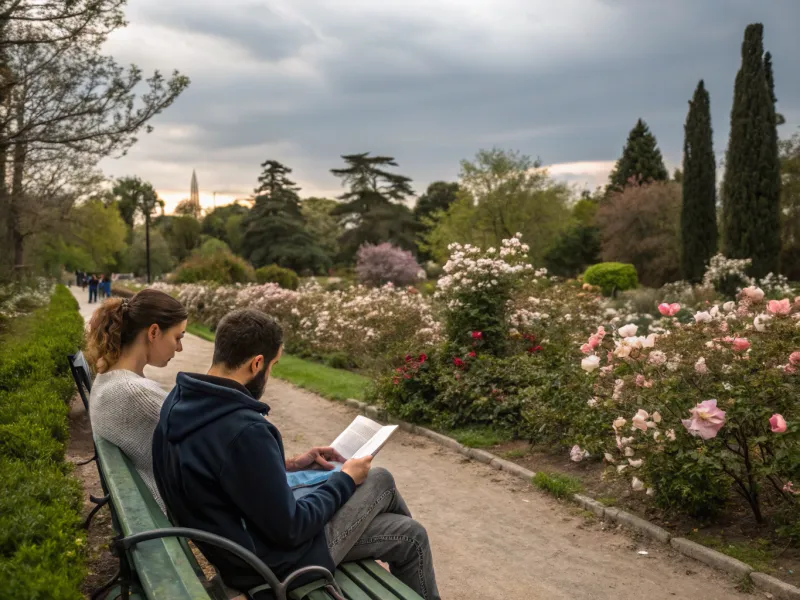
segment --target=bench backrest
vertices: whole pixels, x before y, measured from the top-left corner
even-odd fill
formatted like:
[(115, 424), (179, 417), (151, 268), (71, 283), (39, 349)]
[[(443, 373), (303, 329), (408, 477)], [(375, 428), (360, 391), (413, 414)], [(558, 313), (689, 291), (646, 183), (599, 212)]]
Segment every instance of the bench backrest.
[[(208, 600), (209, 596), (187, 554), (185, 544), (176, 538), (164, 538), (140, 543), (130, 551), (130, 557), (140, 585), (147, 598), (154, 600)], [(110, 494), (114, 512), (122, 535), (127, 536), (137, 533), (171, 526), (131, 463), (118, 447), (99, 436), (94, 436), (98, 462)]]
[(71, 372), (83, 404), (88, 414), (89, 408), (89, 397), (92, 385), (92, 376), (87, 362), (82, 352), (80, 351), (73, 355), (68, 355), (68, 360)]

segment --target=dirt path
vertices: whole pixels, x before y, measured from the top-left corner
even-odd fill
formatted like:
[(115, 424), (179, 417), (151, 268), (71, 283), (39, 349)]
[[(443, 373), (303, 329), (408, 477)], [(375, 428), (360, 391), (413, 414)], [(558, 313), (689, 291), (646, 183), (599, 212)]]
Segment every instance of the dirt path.
[[(668, 547), (645, 540), (638, 541), (617, 529), (606, 529), (604, 524), (586, 517), (572, 505), (559, 503), (519, 480), (468, 459), (419, 436), (399, 432), (376, 460), (376, 464), (390, 469), (416, 518), (429, 529), (440, 590), (445, 600), (601, 600), (696, 598), (711, 600), (748, 597), (736, 591), (735, 582), (713, 570), (670, 551)], [(270, 380), (263, 400), (271, 406), (270, 420), (281, 430), (288, 454), (301, 452), (311, 445), (328, 444), (348, 425), (357, 412), (274, 379)], [(205, 372), (210, 364), (213, 344), (187, 334), (183, 351), (164, 369), (146, 369), (146, 375), (170, 390), (179, 370)], [(82, 314), (87, 317), (92, 309), (81, 295)], [(639, 550), (648, 550), (648, 556), (638, 555)]]

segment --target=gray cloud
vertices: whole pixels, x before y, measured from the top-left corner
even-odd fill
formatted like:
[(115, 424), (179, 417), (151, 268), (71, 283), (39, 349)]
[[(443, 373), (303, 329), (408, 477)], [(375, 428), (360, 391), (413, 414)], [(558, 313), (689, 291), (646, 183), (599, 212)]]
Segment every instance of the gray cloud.
[[(294, 168), (300, 182), (312, 192), (336, 190), (338, 182), (327, 173), (343, 153), (369, 150), (394, 155), (419, 192), (433, 179), (456, 177), (459, 159), (471, 157), (480, 148), (494, 145), (517, 149), (551, 163), (616, 160), (630, 128), (640, 116), (650, 124), (669, 163), (679, 163), (687, 102), (701, 77), (711, 93), (716, 152), (724, 156), (734, 81), (744, 26), (753, 21), (765, 22), (767, 48), (773, 52), (779, 108), (789, 122), (780, 132), (787, 136), (800, 121), (800, 80), (796, 79), (800, 6), (795, 0), (754, 3), (744, 0), (673, 1), (621, 0), (500, 1), (492, 4), (479, 0), (380, 0), (325, 0), (240, 2), (231, 3), (139, 0), (129, 18), (140, 39), (160, 40), (175, 52), (146, 52), (141, 45), (122, 41), (110, 44), (115, 55), (150, 66), (172, 67), (171, 58), (194, 79), (191, 89), (155, 123), (157, 130), (117, 166), (153, 179), (159, 189), (183, 189), (190, 168), (202, 162), (201, 180), (251, 188), (267, 151)], [(170, 130), (189, 128), (187, 136), (168, 139)]]

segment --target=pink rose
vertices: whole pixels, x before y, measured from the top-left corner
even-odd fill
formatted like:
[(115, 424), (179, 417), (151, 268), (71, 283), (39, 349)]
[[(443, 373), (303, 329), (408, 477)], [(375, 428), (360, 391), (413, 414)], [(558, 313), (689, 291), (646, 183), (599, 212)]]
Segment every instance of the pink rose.
[(698, 436), (705, 440), (714, 438), (725, 423), (725, 412), (717, 408), (717, 401), (713, 399), (704, 401), (698, 404), (690, 410), (691, 418), (680, 421), (692, 436)]
[(593, 349), (591, 345), (587, 343), (586, 343), (582, 345), (580, 349), (582, 353), (587, 354), (591, 353)]
[(796, 373), (796, 367), (791, 364), (788, 364), (778, 368), (782, 368), (785, 373), (790, 375)]
[(791, 307), (790, 302), (788, 298), (785, 298), (781, 300), (770, 300), (767, 304), (767, 309), (769, 313), (777, 315), (787, 315), (791, 311)]
[(747, 350), (750, 346), (750, 342), (745, 338), (733, 338), (731, 342), (733, 351), (738, 352), (743, 352)]
[(664, 316), (672, 317), (679, 312), (681, 308), (680, 304), (676, 303), (669, 304), (667, 303), (663, 303), (658, 306), (659, 312)]
[(775, 413), (769, 420), (772, 433), (784, 433), (787, 429), (787, 424), (785, 420), (782, 415)]
[(789, 357), (789, 362), (793, 365), (800, 365), (800, 352), (796, 351), (796, 352), (791, 353)]

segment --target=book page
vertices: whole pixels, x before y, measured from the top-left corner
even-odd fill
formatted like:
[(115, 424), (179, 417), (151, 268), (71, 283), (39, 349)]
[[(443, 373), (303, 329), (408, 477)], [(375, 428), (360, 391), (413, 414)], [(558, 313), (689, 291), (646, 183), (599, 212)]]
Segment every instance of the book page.
[(360, 458), (371, 455), (375, 456), (378, 452), (388, 440), (398, 427), (396, 424), (391, 426), (384, 426), (367, 442), (353, 455), (353, 458)]
[(374, 435), (383, 428), (380, 424), (366, 417), (359, 415), (355, 419), (334, 441), (331, 445), (336, 450), (347, 460), (355, 456), (358, 451), (373, 438)]

